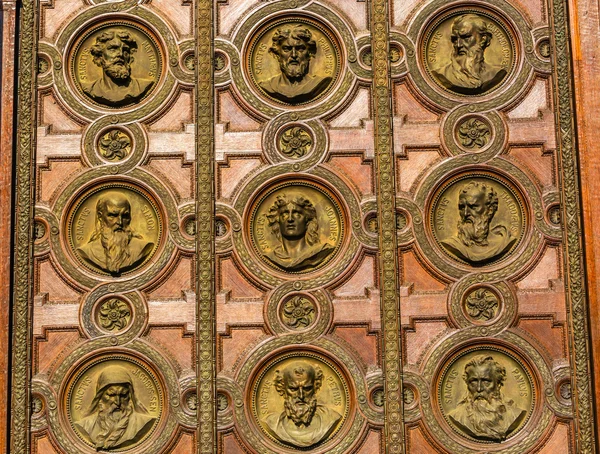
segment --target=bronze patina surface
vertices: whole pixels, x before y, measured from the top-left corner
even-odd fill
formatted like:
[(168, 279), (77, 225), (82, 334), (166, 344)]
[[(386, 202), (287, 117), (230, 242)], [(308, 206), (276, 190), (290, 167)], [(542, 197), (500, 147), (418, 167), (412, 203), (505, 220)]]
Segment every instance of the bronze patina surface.
[(265, 192), (253, 208), (250, 227), (253, 244), (261, 259), (271, 267), (288, 272), (309, 272), (320, 268), (333, 258), (342, 240), (344, 230), (340, 206), (329, 193), (319, 186), (306, 182), (293, 182), (277, 186)]
[(507, 78), (515, 63), (515, 49), (509, 32), (499, 19), (479, 11), (459, 10), (441, 17), (431, 28), (424, 42), (424, 57), (425, 67), (436, 84), (448, 91), (463, 95), (482, 95), (496, 88)]
[(269, 100), (291, 105), (304, 104), (318, 99), (327, 93), (334, 84), (340, 70), (340, 48), (333, 34), (322, 25), (306, 18), (291, 17), (282, 19), (269, 23), (258, 31), (251, 41), (247, 58), (247, 68), (257, 90)]
[(135, 270), (147, 262), (158, 248), (161, 236), (162, 224), (157, 206), (145, 192), (132, 185), (115, 183), (101, 186), (86, 193), (77, 200), (69, 216), (67, 231), (67, 238), (73, 254), (81, 263), (94, 272), (116, 276)]
[(111, 21), (91, 28), (75, 45), (71, 53), (71, 78), (79, 93), (87, 100), (105, 107), (119, 108), (138, 103), (149, 95), (157, 85), (162, 71), (162, 57), (159, 45), (149, 30), (135, 23), (122, 21), (116, 22)]
[(525, 229), (525, 217), (522, 203), (515, 190), (499, 178), (477, 174), (467, 174), (452, 180), (444, 185), (435, 199), (432, 209), (431, 220), (434, 236), (441, 247), (450, 257), (473, 266), (483, 266), (506, 257), (519, 243)]
[(321, 445), (333, 437), (343, 425), (349, 410), (349, 401), (348, 386), (340, 371), (330, 362), (316, 355), (290, 354), (276, 359), (266, 366), (255, 381), (252, 393), (252, 409), (256, 422), (265, 434), (274, 441), (287, 447), (300, 448), (309, 448)]
[(535, 395), (532, 379), (524, 365), (512, 355), (499, 349), (488, 349), (474, 348), (454, 358), (444, 370), (439, 383), (438, 400), (444, 417), (453, 430), (465, 437), (480, 442), (500, 443), (518, 433), (526, 424), (533, 410)]
[(139, 362), (120, 357), (110, 357), (92, 363), (79, 372), (69, 385), (65, 407), (72, 428), (81, 440), (98, 450), (107, 451), (121, 451), (130, 449), (143, 443), (152, 433), (157, 426), (161, 416), (163, 395), (158, 380), (150, 370)]

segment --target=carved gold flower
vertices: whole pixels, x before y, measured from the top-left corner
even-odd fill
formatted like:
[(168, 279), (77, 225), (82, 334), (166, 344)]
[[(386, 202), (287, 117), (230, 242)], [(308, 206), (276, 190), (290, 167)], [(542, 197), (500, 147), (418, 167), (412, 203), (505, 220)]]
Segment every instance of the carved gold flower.
[(284, 131), (280, 138), (280, 151), (287, 156), (295, 158), (299, 158), (305, 155), (309, 150), (312, 145), (312, 139), (309, 133), (303, 128), (298, 126), (294, 126)]
[(117, 129), (115, 129), (108, 132), (100, 139), (99, 144), (101, 155), (108, 160), (120, 160), (125, 158), (131, 150), (131, 140), (128, 135)]
[(467, 148), (481, 148), (488, 144), (491, 133), (488, 125), (480, 120), (473, 118), (471, 118), (462, 123), (458, 131), (458, 135), (462, 145)]
[(492, 292), (484, 288), (480, 288), (472, 292), (466, 299), (466, 308), (468, 313), (472, 318), (477, 319), (489, 320), (495, 317), (499, 304), (497, 296)]
[(292, 328), (297, 329), (308, 326), (313, 322), (315, 310), (315, 307), (313, 302), (301, 296), (296, 296), (286, 302), (283, 307), (283, 320), (286, 325)]
[(105, 329), (111, 331), (115, 331), (124, 329), (128, 325), (131, 318), (131, 310), (129, 306), (126, 302), (119, 299), (113, 298), (104, 302), (100, 308), (98, 315), (98, 319), (101, 326)]

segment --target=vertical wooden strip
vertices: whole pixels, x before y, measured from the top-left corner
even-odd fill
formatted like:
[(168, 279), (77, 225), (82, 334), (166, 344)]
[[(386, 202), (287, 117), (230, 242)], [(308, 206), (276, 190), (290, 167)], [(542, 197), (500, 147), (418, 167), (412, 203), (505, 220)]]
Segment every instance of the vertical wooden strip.
[(213, 2), (209, 0), (197, 0), (196, 33), (197, 80), (196, 95), (196, 167), (197, 173), (196, 196), (196, 238), (197, 278), (196, 289), (197, 297), (196, 320), (197, 363), (196, 367), (198, 403), (197, 412), (198, 430), (197, 453), (216, 453), (215, 366), (215, 311), (214, 288), (214, 204), (213, 134), (214, 114), (213, 98), (214, 94), (213, 83)]
[(588, 307), (585, 285), (585, 273), (582, 238), (582, 220), (579, 176), (578, 172), (579, 166), (574, 123), (574, 115), (571, 58), (569, 42), (569, 24), (565, 0), (553, 0), (552, 9), (552, 22), (555, 56), (554, 72), (555, 76), (555, 102), (557, 110), (558, 128), (558, 141), (560, 145), (559, 160), (561, 184), (562, 221), (566, 252), (565, 256), (567, 299), (571, 343), (573, 400), (577, 438), (576, 452), (580, 454), (596, 453), (596, 448), (594, 437), (594, 416), (592, 408), (592, 399), (593, 389), (590, 362)]
[(10, 452), (14, 454), (24, 454), (29, 452), (29, 403), (31, 364), (31, 282), (33, 259), (32, 223), (34, 214), (34, 180), (35, 120), (35, 73), (37, 66), (37, 34), (35, 1), (27, 0), (22, 3), (20, 26), (19, 62), (18, 71), (19, 76), (17, 98), (17, 121), (16, 168), (15, 231), (13, 311), (11, 419)]
[(371, 18), (374, 109), (376, 172), (378, 203), (379, 235), (379, 253), (382, 313), (383, 362), (385, 385), (385, 448), (387, 453), (404, 453), (403, 396), (400, 337), (399, 332), (400, 310), (399, 306), (397, 248), (396, 242), (395, 178), (392, 139), (392, 122), (388, 48), (388, 37), (389, 33), (388, 16), (389, 7), (388, 0), (373, 0)]
[[(10, 305), (8, 304), (10, 300), (11, 260), (11, 244), (13, 213), (12, 207), (13, 129), (14, 101), (14, 82), (16, 15), (16, 0), (0, 0), (0, 9), (2, 13), (0, 20), (0, 29), (2, 37), (1, 49), (2, 61), (0, 72), (0, 78), (2, 85), (0, 89), (0, 236), (0, 282), (4, 283), (0, 288), (0, 322), (0, 345), (9, 346)], [(9, 402), (9, 348), (3, 348), (0, 354), (0, 399), (4, 402)], [(6, 428), (8, 424), (8, 411), (1, 411), (0, 416), (0, 425), (3, 429), (0, 433), (0, 452), (9, 452)]]

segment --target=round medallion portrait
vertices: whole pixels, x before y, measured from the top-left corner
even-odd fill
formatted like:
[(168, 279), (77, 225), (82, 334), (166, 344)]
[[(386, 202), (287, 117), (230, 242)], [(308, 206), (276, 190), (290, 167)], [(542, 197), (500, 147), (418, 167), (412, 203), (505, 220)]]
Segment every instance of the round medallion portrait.
[(252, 390), (252, 409), (255, 421), (266, 436), (274, 442), (289, 448), (304, 449), (315, 448), (322, 445), (334, 437), (344, 424), (348, 416), (350, 403), (348, 385), (339, 369), (332, 363), (319, 355), (307, 353), (295, 353), (282, 356), (269, 362), (261, 371), (254, 382)]
[(428, 28), (423, 44), (423, 54), (424, 64), (429, 75), (434, 82), (443, 89), (459, 95), (483, 95), (497, 88), (508, 78), (516, 64), (514, 39), (507, 25), (500, 18), (488, 11), (476, 9), (462, 9), (442, 15)]
[(454, 260), (473, 266), (482, 266), (491, 264), (505, 258), (518, 246), (525, 232), (526, 218), (522, 200), (515, 188), (506, 181), (496, 175), (480, 173), (471, 173), (454, 178), (442, 186), (435, 196), (432, 206), (430, 223), (435, 239), (442, 250)]
[(290, 17), (271, 22), (259, 29), (252, 38), (248, 47), (246, 68), (257, 91), (268, 100), (289, 105), (300, 105), (316, 101), (328, 93), (334, 85), (340, 71), (341, 64), (340, 47), (334, 34), (319, 22), (305, 17)]
[(526, 424), (533, 411), (535, 400), (535, 389), (532, 376), (521, 360), (503, 349), (494, 347), (482, 348), (478, 347), (469, 349), (454, 357), (442, 372), (438, 386), (438, 402), (445, 420), (456, 433), (473, 441), (489, 443), (500, 443), (516, 435)]
[(137, 447), (149, 438), (159, 424), (163, 406), (163, 392), (158, 380), (154, 373), (143, 363), (127, 356), (116, 355), (99, 359), (87, 365), (73, 377), (68, 385), (65, 404), (66, 413), (72, 429), (82, 441), (98, 451), (121, 452)]
[(67, 238), (73, 255), (88, 269), (97, 273), (117, 277), (136, 270), (149, 261), (158, 248), (161, 238), (162, 223), (158, 207), (149, 194), (136, 186), (125, 183), (111, 183), (101, 185), (85, 193), (77, 199), (69, 213), (67, 225)]
[(70, 78), (82, 97), (94, 104), (109, 108), (121, 108), (137, 104), (146, 98), (157, 86), (162, 73), (163, 57), (157, 40), (152, 32), (140, 24), (125, 20), (105, 22), (92, 27), (76, 41), (70, 53)]
[(263, 193), (254, 205), (251, 212), (249, 230), (251, 234), (251, 240), (255, 250), (264, 263), (277, 270), (292, 273), (301, 273), (310, 272), (320, 268), (333, 259), (342, 243), (344, 232), (342, 211), (340, 205), (329, 191), (317, 183), (293, 181), (273, 187)]

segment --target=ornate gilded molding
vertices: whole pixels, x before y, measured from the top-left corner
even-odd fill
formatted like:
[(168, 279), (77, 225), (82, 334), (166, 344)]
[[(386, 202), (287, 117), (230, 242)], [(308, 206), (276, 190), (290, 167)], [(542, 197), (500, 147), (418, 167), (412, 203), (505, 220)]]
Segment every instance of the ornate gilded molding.
[(196, 377), (197, 407), (196, 411), (198, 432), (196, 449), (198, 453), (217, 453), (215, 397), (216, 393), (215, 360), (215, 341), (214, 256), (215, 252), (214, 215), (215, 211), (213, 182), (214, 168), (213, 137), (214, 117), (213, 60), (213, 2), (209, 0), (198, 0), (196, 11), (196, 56), (197, 60), (196, 73), (196, 155), (196, 268), (197, 272), (196, 287)]
[(397, 287), (398, 266), (397, 254), (394, 159), (392, 141), (392, 120), (388, 39), (389, 27), (388, 17), (389, 7), (387, 0), (373, 0), (371, 13), (372, 55), (374, 106), (375, 150), (376, 161), (379, 231), (379, 250), (382, 315), (383, 362), (385, 399), (385, 425), (384, 429), (386, 452), (393, 453), (404, 452), (403, 396), (401, 354), (399, 293)]
[(576, 145), (576, 138), (573, 102), (574, 98), (571, 75), (571, 55), (569, 43), (569, 21), (566, 3), (562, 0), (555, 0), (551, 3), (553, 48), (555, 52), (554, 72), (555, 76), (555, 103), (557, 112), (558, 128), (556, 128), (559, 147), (558, 155), (562, 186), (561, 196), (562, 210), (562, 223), (565, 253), (564, 258), (564, 265), (567, 271), (565, 278), (569, 325), (572, 345), (571, 356), (572, 363), (571, 374), (574, 385), (572, 388), (576, 439), (576, 452), (583, 454), (596, 452), (594, 432), (595, 423), (592, 405), (593, 383), (591, 375), (589, 338), (588, 305), (585, 286), (586, 279), (581, 226), (582, 219), (578, 170), (579, 166)]
[(34, 194), (33, 177), (34, 155), (36, 135), (35, 85), (37, 66), (37, 19), (35, 2), (27, 1), (22, 3), (20, 28), (19, 69), (17, 112), (16, 178), (16, 212), (14, 246), (14, 267), (12, 373), (11, 406), (10, 453), (23, 454), (29, 452), (29, 433), (31, 354), (30, 306), (33, 245), (32, 241)]

